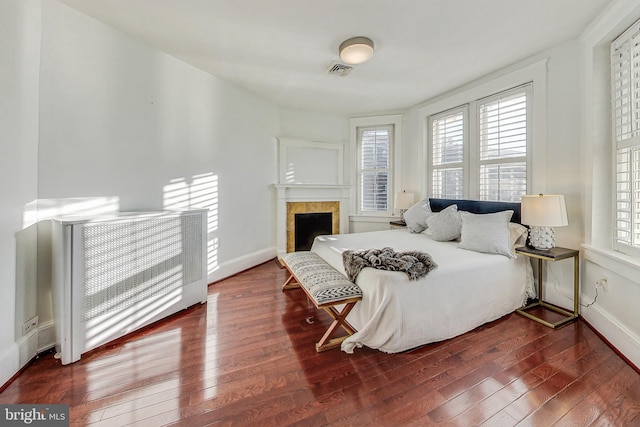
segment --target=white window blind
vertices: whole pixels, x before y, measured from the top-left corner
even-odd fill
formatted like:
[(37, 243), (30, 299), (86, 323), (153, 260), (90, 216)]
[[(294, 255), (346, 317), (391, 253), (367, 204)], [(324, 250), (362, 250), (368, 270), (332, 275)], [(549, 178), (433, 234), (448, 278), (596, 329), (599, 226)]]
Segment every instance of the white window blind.
[(482, 200), (508, 201), (519, 202), (521, 196), (526, 194), (527, 182), (528, 110), (527, 105), (531, 84), (478, 101), (479, 169), (479, 195)]
[(524, 85), (480, 99), (474, 100), (465, 105), (429, 117), (431, 196), (458, 199), (467, 197), (485, 200), (520, 202), (521, 196), (527, 193), (528, 167), (530, 152), (530, 120), (532, 83)]
[(391, 148), (392, 144), (393, 126), (380, 126), (373, 128), (358, 128), (359, 162), (359, 192), (360, 212), (366, 213), (379, 212), (388, 212), (390, 204), (389, 199), (389, 193), (391, 188), (390, 181), (392, 174)]
[(460, 108), (431, 118), (431, 137), (432, 197), (460, 199), (464, 197), (464, 156), (466, 109)]
[(640, 256), (640, 21), (638, 21), (613, 42), (611, 46), (611, 73), (613, 120), (613, 137), (616, 162), (615, 185), (615, 208), (614, 249), (632, 255)]

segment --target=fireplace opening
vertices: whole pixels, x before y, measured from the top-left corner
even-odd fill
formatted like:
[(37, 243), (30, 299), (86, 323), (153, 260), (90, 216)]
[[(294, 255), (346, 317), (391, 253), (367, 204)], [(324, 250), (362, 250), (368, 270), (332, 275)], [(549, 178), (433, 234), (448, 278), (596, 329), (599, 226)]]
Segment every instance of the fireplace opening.
[(322, 212), (320, 213), (299, 213), (295, 214), (295, 247), (294, 245), (295, 251), (306, 251), (310, 250), (316, 236), (323, 235), (328, 235), (332, 234), (332, 228), (333, 224), (331, 212)]
[[(291, 202), (286, 202), (286, 251), (291, 252), (303, 250), (309, 250), (312, 245), (314, 238), (320, 235), (330, 235), (340, 233), (340, 201), (315, 201)], [(306, 228), (311, 228), (311, 230), (298, 231), (299, 227)], [(308, 221), (310, 225), (300, 224), (300, 222), (307, 222)], [(305, 215), (309, 215), (308, 220), (303, 219)], [(320, 225), (311, 225), (320, 222)], [(325, 219), (317, 219), (321, 217), (325, 217)], [(301, 219), (296, 219), (299, 215)]]

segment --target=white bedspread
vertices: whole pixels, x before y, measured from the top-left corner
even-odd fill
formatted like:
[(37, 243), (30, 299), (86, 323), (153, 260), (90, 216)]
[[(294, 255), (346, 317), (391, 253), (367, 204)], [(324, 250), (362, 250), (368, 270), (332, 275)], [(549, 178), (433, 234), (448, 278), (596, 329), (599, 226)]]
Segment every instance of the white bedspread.
[(438, 266), (424, 278), (416, 281), (410, 281), (405, 273), (385, 271), (368, 268), (363, 269), (356, 280), (363, 292), (363, 298), (348, 316), (348, 320), (358, 331), (342, 343), (342, 350), (350, 354), (357, 347), (365, 346), (389, 353), (401, 352), (421, 345), (454, 337), (507, 314), (522, 306), (528, 296), (535, 296), (530, 260), (520, 255), (515, 260), (501, 255), (485, 254), (458, 248), (458, 242), (435, 242), (425, 233), (413, 234), (404, 229), (317, 237), (311, 249), (344, 275), (342, 252), (348, 249), (360, 250), (390, 246), (397, 251), (419, 250), (430, 254)]

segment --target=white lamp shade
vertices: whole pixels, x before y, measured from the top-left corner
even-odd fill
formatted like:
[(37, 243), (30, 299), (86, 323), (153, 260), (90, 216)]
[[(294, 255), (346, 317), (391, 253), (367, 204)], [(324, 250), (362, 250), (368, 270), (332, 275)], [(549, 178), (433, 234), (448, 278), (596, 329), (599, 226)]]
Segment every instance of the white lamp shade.
[(366, 37), (354, 37), (347, 40), (342, 43), (339, 48), (339, 53), (341, 60), (348, 64), (354, 65), (363, 63), (369, 60), (373, 55), (374, 49), (374, 45), (372, 40)]
[(396, 193), (395, 204), (396, 208), (405, 210), (411, 207), (414, 203), (414, 194), (403, 191), (403, 192)]
[(566, 226), (568, 223), (565, 200), (563, 195), (546, 195), (540, 194), (538, 195), (528, 195), (522, 196), (521, 203), (521, 223), (531, 226), (545, 226), (549, 227)]

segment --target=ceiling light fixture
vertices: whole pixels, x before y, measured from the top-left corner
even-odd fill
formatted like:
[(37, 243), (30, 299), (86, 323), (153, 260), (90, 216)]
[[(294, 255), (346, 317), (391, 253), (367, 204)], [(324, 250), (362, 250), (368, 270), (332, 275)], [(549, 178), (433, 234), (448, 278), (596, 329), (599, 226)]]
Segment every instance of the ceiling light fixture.
[(352, 65), (364, 63), (373, 57), (374, 48), (374, 44), (372, 40), (366, 37), (354, 37), (344, 41), (339, 48), (339, 54), (342, 61)]

